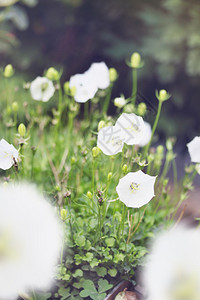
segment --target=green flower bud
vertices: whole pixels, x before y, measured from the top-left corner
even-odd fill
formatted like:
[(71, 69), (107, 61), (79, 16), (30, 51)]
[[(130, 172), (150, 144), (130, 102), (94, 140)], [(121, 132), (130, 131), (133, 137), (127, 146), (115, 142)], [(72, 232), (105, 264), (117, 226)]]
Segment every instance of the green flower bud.
[(157, 153), (159, 154), (163, 154), (164, 152), (164, 147), (161, 145), (160, 144), (157, 148)]
[(112, 177), (113, 173), (112, 175), (112, 172), (109, 172), (107, 176), (107, 180), (110, 181)]
[(64, 90), (65, 94), (68, 94), (66, 95), (70, 94), (70, 92), (69, 81), (68, 81), (64, 83)]
[(9, 78), (13, 76), (14, 72), (13, 66), (10, 64), (6, 65), (6, 67), (4, 69), (4, 74), (3, 72), (4, 76), (4, 77)]
[(122, 170), (124, 174), (126, 174), (128, 170), (128, 168), (127, 164), (125, 164), (122, 166)]
[(124, 96), (120, 96), (122, 97), (118, 97), (114, 99), (114, 105), (117, 107), (121, 108), (126, 104), (126, 100), (125, 100)]
[(63, 208), (62, 210), (61, 208), (60, 215), (62, 220), (65, 221), (67, 217), (67, 210)]
[(134, 52), (131, 57), (131, 67), (134, 68), (140, 68), (141, 66), (141, 57), (139, 53), (135, 52)]
[(50, 80), (55, 81), (59, 80), (60, 76), (59, 73), (55, 68), (51, 67), (47, 70), (46, 75), (46, 77)]
[(18, 127), (18, 132), (22, 138), (23, 137), (24, 137), (26, 133), (26, 128), (24, 124), (22, 122)]
[(94, 147), (93, 146), (92, 151), (93, 158), (96, 158), (99, 154), (101, 152), (100, 148), (96, 147)]
[(76, 93), (76, 87), (74, 86), (70, 87), (69, 86), (69, 91), (71, 96), (74, 97)]
[(156, 89), (156, 96), (158, 100), (163, 102), (164, 101), (168, 100), (171, 96), (166, 90), (163, 89), (158, 92)]
[(106, 126), (106, 124), (104, 120), (101, 120), (98, 124), (98, 131), (102, 128)]
[(87, 195), (87, 197), (91, 200), (93, 197), (92, 193), (89, 191), (88, 191), (86, 195)]
[(123, 112), (128, 113), (132, 113), (136, 110), (135, 109), (134, 105), (130, 103), (130, 104), (125, 105), (123, 109)]
[(111, 82), (113, 82), (117, 80), (118, 76), (118, 74), (115, 68), (110, 68), (109, 71), (109, 77)]
[(12, 110), (15, 112), (19, 111), (18, 110), (18, 103), (17, 102), (13, 102), (12, 105)]
[(139, 104), (137, 108), (137, 112), (139, 116), (144, 116), (146, 114), (147, 108), (146, 104), (143, 102)]
[(76, 159), (73, 155), (71, 158), (71, 165), (75, 164), (76, 160)]

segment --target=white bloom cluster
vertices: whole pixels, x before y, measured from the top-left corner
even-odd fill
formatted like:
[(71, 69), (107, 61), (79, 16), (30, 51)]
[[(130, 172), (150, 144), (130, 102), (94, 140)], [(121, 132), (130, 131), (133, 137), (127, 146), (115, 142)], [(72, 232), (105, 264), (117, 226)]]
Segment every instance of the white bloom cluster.
[(148, 300), (196, 300), (200, 299), (200, 260), (199, 256), (200, 250), (200, 231), (198, 230), (184, 227), (180, 226), (158, 236), (154, 242), (145, 267), (143, 273), (143, 280), (148, 296)]
[(105, 63), (103, 62), (99, 62), (101, 63), (93, 63), (87, 71), (82, 74), (77, 74), (70, 77), (69, 84), (70, 88), (75, 88), (75, 95), (74, 97), (76, 102), (83, 103), (94, 97), (98, 89), (105, 89), (109, 86), (110, 82), (109, 77), (109, 70)]
[(0, 299), (16, 299), (20, 293), (26, 293), (35, 289), (47, 289), (52, 282), (54, 274), (54, 270), (60, 250), (61, 246), (62, 233), (60, 225), (57, 219), (53, 208), (35, 188), (34, 186), (22, 183), (14, 185), (10, 184), (6, 186), (0, 186), (0, 276)]
[(17, 163), (18, 162), (19, 154), (18, 152), (13, 145), (8, 143), (6, 140), (2, 139), (0, 141), (0, 168), (4, 170), (6, 170), (12, 167), (15, 162)]
[(139, 170), (139, 171), (135, 172), (131, 172), (119, 180), (119, 184), (116, 188), (116, 190), (119, 196), (119, 198), (127, 207), (138, 208), (146, 204), (155, 196), (154, 191), (154, 186), (156, 178), (156, 176), (151, 176)]
[(104, 154), (109, 155), (114, 155), (122, 151), (124, 144), (125, 143), (129, 145), (137, 145), (142, 146), (146, 145), (149, 141), (151, 137), (151, 128), (149, 124), (143, 121), (143, 118), (133, 113), (127, 114), (129, 113), (123, 113), (117, 120), (115, 126), (107, 126), (100, 129), (98, 135), (97, 142), (97, 146), (102, 150)]

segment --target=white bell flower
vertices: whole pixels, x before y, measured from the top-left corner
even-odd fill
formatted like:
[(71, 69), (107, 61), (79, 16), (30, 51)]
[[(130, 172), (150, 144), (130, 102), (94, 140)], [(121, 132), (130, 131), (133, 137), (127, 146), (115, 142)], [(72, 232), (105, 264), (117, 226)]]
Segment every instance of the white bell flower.
[(15, 162), (18, 162), (19, 153), (18, 152), (13, 145), (8, 143), (6, 140), (2, 139), (0, 141), (0, 168), (4, 170), (6, 170), (12, 167)]
[(32, 185), (23, 183), (14, 185), (10, 184), (6, 186), (0, 185), (0, 275), (0, 299), (16, 299), (20, 293), (28, 293), (38, 289), (43, 290), (50, 288), (55, 272), (57, 260), (60, 254), (62, 234), (61, 226), (55, 214), (55, 210)]
[(117, 119), (116, 124), (119, 128), (120, 127), (123, 133), (124, 138), (125, 138), (124, 142), (129, 145), (132, 145), (140, 143), (145, 133), (145, 127), (144, 123), (143, 118), (133, 113), (122, 113), (120, 117)]
[(117, 126), (107, 126), (102, 128), (101, 128), (98, 133), (97, 143), (97, 147), (99, 147), (105, 155), (114, 155), (122, 151), (124, 143), (124, 140), (122, 136), (121, 135), (121, 128)]
[(196, 300), (200, 299), (200, 260), (199, 256), (200, 250), (200, 232), (199, 230), (183, 227), (179, 225), (179, 226), (161, 234), (156, 238), (152, 246), (152, 248), (146, 262), (142, 276), (143, 280), (143, 285), (147, 293), (149, 300)]
[(122, 108), (125, 104), (126, 106), (127, 101), (125, 100), (124, 96), (120, 96), (122, 97), (118, 97), (114, 99), (114, 105), (119, 108)]
[(70, 89), (75, 88), (75, 93), (74, 98), (76, 102), (83, 103), (87, 102), (88, 100), (93, 98), (95, 95), (98, 89), (97, 85), (96, 84), (89, 75), (86, 72), (82, 74), (77, 74), (70, 77), (69, 83)]
[(155, 196), (154, 191), (154, 186), (156, 178), (156, 176), (151, 176), (146, 174), (140, 170), (136, 172), (131, 172), (129, 173), (119, 180), (119, 183), (116, 188), (120, 201), (122, 201), (127, 207), (138, 208), (146, 204)]
[(192, 141), (187, 144), (188, 149), (191, 159), (192, 162), (196, 163), (200, 163), (200, 137), (198, 137), (196, 136)]
[(141, 147), (143, 147), (148, 144), (151, 138), (152, 131), (151, 129), (151, 125), (147, 122), (144, 121), (144, 127), (145, 125), (144, 131), (144, 135), (138, 144)]
[(45, 77), (38, 77), (33, 81), (31, 82), (30, 89), (31, 95), (34, 100), (46, 102), (54, 95), (55, 89), (55, 88), (51, 80), (50, 80)]
[(109, 74), (109, 70), (105, 63), (106, 62), (101, 62), (97, 63), (92, 63), (92, 64), (86, 73), (90, 76), (91, 80), (95, 85), (96, 83), (97, 88), (102, 89), (106, 89), (110, 84)]

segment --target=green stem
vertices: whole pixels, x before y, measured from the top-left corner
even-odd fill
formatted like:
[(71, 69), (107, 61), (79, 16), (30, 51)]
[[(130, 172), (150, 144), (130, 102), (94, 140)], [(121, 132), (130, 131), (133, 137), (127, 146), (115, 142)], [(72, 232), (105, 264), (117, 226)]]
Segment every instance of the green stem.
[(103, 109), (103, 113), (104, 115), (107, 114), (108, 110), (111, 97), (112, 90), (113, 84), (111, 83), (108, 91), (107, 94), (106, 98), (104, 102)]
[(152, 131), (151, 138), (149, 142), (146, 146), (145, 149), (144, 154), (145, 158), (147, 154), (150, 146), (152, 142), (153, 137), (158, 124), (159, 119), (161, 111), (162, 103), (164, 102), (160, 101), (159, 102), (158, 109), (155, 121), (154, 122), (154, 123)]
[(132, 94), (132, 104), (135, 105), (136, 98), (137, 92), (137, 69), (134, 68), (132, 73), (133, 77), (133, 81)]
[(87, 101), (84, 105), (84, 120), (88, 120), (89, 118), (89, 102)]
[(62, 110), (62, 102), (63, 98), (61, 86), (60, 81), (59, 79), (57, 82), (59, 89), (58, 88), (59, 98), (58, 109), (59, 113), (58, 126), (58, 128), (61, 122)]

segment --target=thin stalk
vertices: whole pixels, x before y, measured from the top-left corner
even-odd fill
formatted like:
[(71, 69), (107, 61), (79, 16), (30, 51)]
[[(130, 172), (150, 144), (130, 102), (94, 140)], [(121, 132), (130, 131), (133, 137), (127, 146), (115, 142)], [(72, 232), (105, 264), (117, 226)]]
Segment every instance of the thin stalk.
[(84, 102), (84, 120), (89, 120), (89, 104), (88, 100), (85, 104)]
[(154, 122), (154, 124), (152, 130), (151, 138), (148, 144), (146, 145), (144, 153), (144, 156), (146, 156), (148, 152), (150, 146), (152, 142), (153, 137), (158, 124), (159, 119), (161, 111), (162, 105), (162, 103), (164, 102), (160, 101), (159, 102), (157, 113), (156, 118)]
[(111, 97), (112, 90), (113, 84), (111, 83), (107, 93), (106, 99), (105, 99), (103, 107), (103, 113), (104, 115), (107, 114), (108, 110)]
[(132, 104), (135, 105), (136, 98), (137, 92), (137, 69), (135, 68), (133, 68), (132, 77), (133, 75), (133, 81), (132, 94), (132, 98), (131, 96), (132, 100)]

